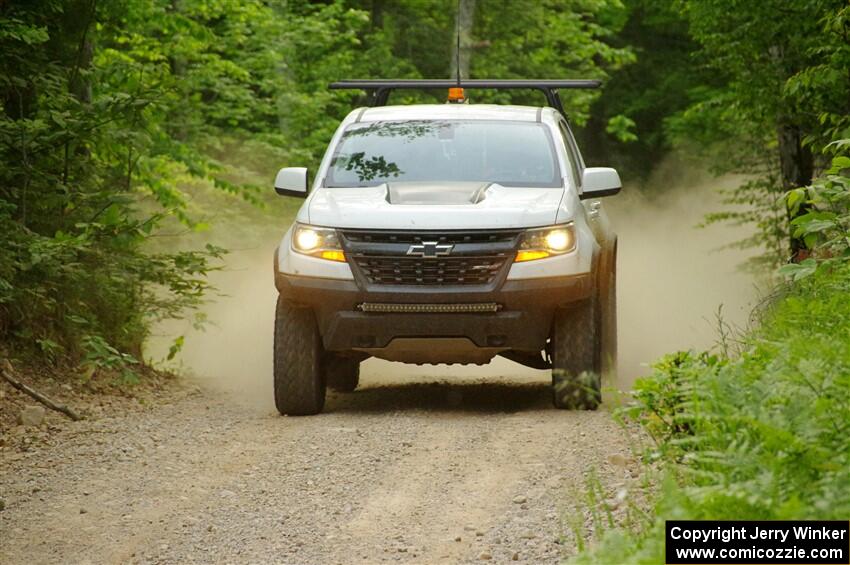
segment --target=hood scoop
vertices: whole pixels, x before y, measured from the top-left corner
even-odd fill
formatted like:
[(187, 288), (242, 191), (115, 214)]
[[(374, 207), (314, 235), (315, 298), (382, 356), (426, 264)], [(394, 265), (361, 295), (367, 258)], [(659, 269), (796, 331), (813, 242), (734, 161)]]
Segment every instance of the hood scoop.
[(447, 183), (419, 182), (408, 182), (406, 183), (387, 183), (386, 201), (393, 205), (469, 205), (481, 203), (486, 197), (487, 190), (493, 183), (485, 182), (455, 182)]

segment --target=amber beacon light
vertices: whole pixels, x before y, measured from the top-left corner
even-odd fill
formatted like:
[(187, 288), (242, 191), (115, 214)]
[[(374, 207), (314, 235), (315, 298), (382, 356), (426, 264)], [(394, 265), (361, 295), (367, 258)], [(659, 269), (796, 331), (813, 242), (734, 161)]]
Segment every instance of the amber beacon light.
[(463, 87), (450, 87), (448, 90), (448, 102), (460, 103), (465, 101), (465, 96)]

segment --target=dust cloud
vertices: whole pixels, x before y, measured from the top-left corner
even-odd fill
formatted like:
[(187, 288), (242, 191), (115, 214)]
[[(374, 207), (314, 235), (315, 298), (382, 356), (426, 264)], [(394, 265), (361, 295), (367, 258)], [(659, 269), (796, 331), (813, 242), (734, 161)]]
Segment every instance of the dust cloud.
[[(619, 344), (617, 388), (628, 389), (637, 377), (647, 374), (647, 365), (665, 353), (685, 349), (709, 349), (718, 342), (718, 308), (724, 324), (738, 332), (748, 327), (750, 314), (758, 299), (760, 283), (752, 274), (741, 269), (742, 264), (752, 256), (752, 252), (727, 247), (751, 234), (748, 227), (722, 225), (698, 227), (707, 212), (714, 212), (723, 208), (719, 189), (733, 188), (742, 183), (740, 177), (715, 178), (692, 178), (686, 185), (674, 185), (651, 197), (637, 191), (625, 191), (605, 203), (618, 236), (618, 320)], [(665, 182), (661, 176), (651, 182)]]
[[(605, 205), (619, 236), (618, 281), (619, 366), (617, 378), (605, 385), (626, 391), (637, 377), (647, 372), (647, 364), (665, 353), (680, 349), (713, 347), (717, 339), (716, 312), (721, 304), (724, 322), (736, 327), (745, 327), (758, 294), (755, 279), (738, 268), (748, 257), (747, 252), (720, 248), (747, 235), (742, 229), (724, 226), (696, 227), (706, 212), (721, 209), (717, 188), (736, 186), (740, 179), (693, 178), (672, 187), (662, 173), (650, 182), (665, 183), (665, 190), (651, 197), (627, 186), (619, 196), (607, 199)], [(155, 363), (163, 358), (175, 336), (186, 335), (186, 345), (174, 361), (158, 363), (184, 373), (202, 385), (228, 393), (235, 401), (258, 410), (271, 411), (272, 337), (276, 291), (273, 284), (272, 259), (274, 249), (291, 219), (285, 212), (278, 221), (271, 217), (277, 212), (273, 201), (270, 212), (249, 220), (258, 228), (248, 234), (240, 230), (237, 241), (229, 240), (227, 226), (218, 225), (210, 238), (230, 248), (226, 268), (211, 277), (223, 295), (213, 299), (204, 312), (211, 323), (201, 332), (187, 322), (161, 323), (148, 343), (147, 358)], [(486, 366), (415, 366), (370, 359), (361, 367), (361, 388), (410, 382), (469, 382), (474, 381), (528, 383), (549, 381), (548, 372), (530, 369), (498, 357)]]

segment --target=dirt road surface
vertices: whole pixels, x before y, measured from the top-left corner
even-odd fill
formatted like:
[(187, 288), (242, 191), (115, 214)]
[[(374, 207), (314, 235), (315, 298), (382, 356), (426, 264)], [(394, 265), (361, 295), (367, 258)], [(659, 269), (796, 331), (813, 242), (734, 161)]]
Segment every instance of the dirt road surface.
[(196, 391), (176, 402), (126, 416), (76, 423), (64, 430), (55, 445), (8, 457), (3, 463), (0, 488), (6, 507), (0, 514), (0, 563), (375, 563), (556, 562), (575, 550), (570, 520), (585, 520), (576, 510), (587, 474), (595, 469), (608, 491), (636, 484), (637, 468), (614, 455), (629, 455), (628, 438), (606, 412), (568, 412), (552, 410), (545, 380), (507, 376), (484, 383), (468, 378), (460, 384), (370, 382), (366, 374), (363, 389), (351, 395), (331, 395), (326, 415), (304, 418), (281, 418), (270, 410), (250, 409), (223, 392)]

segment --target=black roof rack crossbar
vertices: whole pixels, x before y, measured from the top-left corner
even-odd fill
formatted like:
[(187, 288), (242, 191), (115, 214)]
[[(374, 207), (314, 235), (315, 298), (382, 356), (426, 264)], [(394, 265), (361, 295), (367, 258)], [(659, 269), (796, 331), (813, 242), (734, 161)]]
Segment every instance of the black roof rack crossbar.
[(561, 80), (557, 79), (547, 80), (522, 79), (510, 80), (488, 79), (463, 79), (459, 81), (451, 79), (357, 79), (334, 82), (329, 85), (329, 89), (358, 89), (365, 90), (369, 99), (369, 106), (386, 106), (391, 91), (399, 89), (437, 89), (455, 87), (470, 89), (533, 89), (541, 91), (545, 95), (548, 105), (559, 111), (562, 115), (566, 116), (558, 93), (558, 89), (595, 89), (601, 85), (601, 81), (593, 79), (569, 79)]

